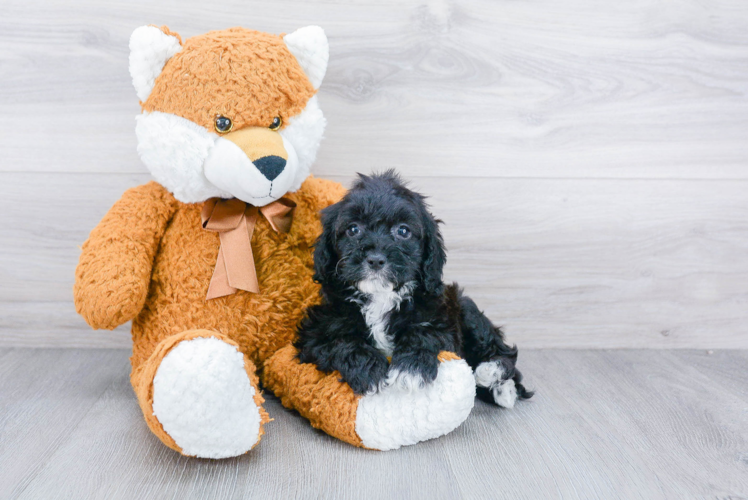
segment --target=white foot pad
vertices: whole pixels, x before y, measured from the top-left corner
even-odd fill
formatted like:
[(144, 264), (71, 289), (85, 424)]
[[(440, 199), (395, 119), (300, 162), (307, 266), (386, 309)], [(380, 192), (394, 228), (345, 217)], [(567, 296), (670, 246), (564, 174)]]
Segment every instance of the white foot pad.
[(381, 450), (391, 450), (441, 436), (450, 432), (459, 426), (468, 416), (474, 405), (475, 393), (475, 382), (471, 368), (464, 360), (452, 360), (441, 363), (436, 380), (422, 388), (411, 387), (408, 383), (406, 388), (396, 384), (387, 387), (376, 393), (362, 397), (359, 402), (356, 419), (356, 431), (365, 447)]
[(475, 384), (489, 389), (496, 404), (505, 408), (513, 408), (517, 398), (517, 393), (515, 384), (512, 379), (504, 380), (503, 378), (504, 370), (500, 362), (495, 361), (480, 363), (475, 370)]
[(226, 458), (240, 455), (248, 451), (258, 441), (261, 418), (259, 408), (253, 400), (255, 393), (245, 370), (243, 355), (233, 346), (213, 337), (183, 341), (171, 350), (161, 362), (153, 382), (153, 411), (164, 429), (182, 449), (184, 454), (205, 458)]

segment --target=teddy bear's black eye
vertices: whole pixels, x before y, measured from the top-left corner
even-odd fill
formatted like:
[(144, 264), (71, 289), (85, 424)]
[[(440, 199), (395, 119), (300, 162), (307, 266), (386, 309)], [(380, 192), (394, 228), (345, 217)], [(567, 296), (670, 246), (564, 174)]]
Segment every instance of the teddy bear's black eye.
[(352, 224), (347, 228), (346, 233), (349, 237), (354, 237), (360, 234), (362, 232), (361, 231), (360, 227), (356, 224)]
[(406, 225), (404, 224), (400, 224), (396, 229), (396, 234), (399, 238), (404, 239), (408, 239), (410, 238), (412, 233), (411, 232), (410, 228)]
[(220, 115), (215, 118), (215, 128), (217, 132), (222, 134), (227, 133), (231, 131), (233, 127), (233, 122), (228, 118)]
[(275, 117), (273, 120), (271, 125), (269, 126), (270, 130), (276, 131), (277, 130), (282, 126), (282, 119), (279, 117)]

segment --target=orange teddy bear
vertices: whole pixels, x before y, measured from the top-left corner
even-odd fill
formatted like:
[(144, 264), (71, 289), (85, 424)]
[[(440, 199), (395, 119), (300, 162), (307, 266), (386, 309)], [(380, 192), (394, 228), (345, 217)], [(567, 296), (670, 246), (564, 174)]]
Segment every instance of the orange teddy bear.
[(137, 119), (138, 153), (157, 181), (128, 190), (92, 232), (82, 249), (74, 290), (76, 309), (93, 328), (112, 329), (132, 319), (133, 355), (131, 381), (149, 428), (168, 446), (186, 455), (214, 458), (232, 457), (246, 452), (258, 443), (270, 418), (262, 406), (259, 379), (279, 396), (284, 405), (300, 411), (314, 426), (354, 445), (386, 450), (445, 434), (461, 424), (472, 408), (475, 391), (473, 376), (465, 361), (445, 355), (436, 382), (416, 393), (398, 394), (393, 391), (359, 397), (334, 374), (325, 374), (297, 361), (291, 341), (306, 308), (319, 300), (318, 287), (312, 280), (312, 247), (321, 230), (318, 211), (343, 197), (343, 186), (308, 175), (326, 124), (315, 96), (327, 69), (328, 44), (322, 28), (310, 26), (282, 37), (238, 28), (204, 34), (184, 41), (165, 27), (144, 26), (135, 30), (130, 41), (130, 72), (143, 110)]

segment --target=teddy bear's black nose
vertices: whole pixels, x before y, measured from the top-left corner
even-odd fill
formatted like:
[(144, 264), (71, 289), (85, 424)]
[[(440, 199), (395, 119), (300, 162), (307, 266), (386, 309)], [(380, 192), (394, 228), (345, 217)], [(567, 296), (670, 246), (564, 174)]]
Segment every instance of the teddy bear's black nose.
[(268, 180), (272, 181), (279, 176), (286, 166), (286, 160), (279, 156), (272, 155), (270, 156), (266, 156), (258, 159), (253, 162), (255, 166)]

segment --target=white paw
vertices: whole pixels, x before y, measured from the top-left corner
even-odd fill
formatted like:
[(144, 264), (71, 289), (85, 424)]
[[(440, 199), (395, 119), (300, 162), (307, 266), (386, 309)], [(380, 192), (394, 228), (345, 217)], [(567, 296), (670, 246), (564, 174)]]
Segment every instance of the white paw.
[(388, 387), (393, 387), (406, 392), (412, 392), (421, 389), (426, 385), (424, 380), (421, 375), (395, 369), (390, 369), (387, 378), (382, 386), (379, 390), (384, 390)]
[(504, 371), (503, 367), (500, 362), (492, 361), (494, 362), (483, 362), (478, 365), (475, 370), (475, 381), (478, 386), (485, 387), (490, 387), (497, 382), (501, 381)]
[(233, 346), (213, 337), (183, 341), (171, 350), (161, 362), (153, 382), (153, 412), (165, 430), (182, 449), (184, 454), (206, 458), (223, 458), (237, 456), (247, 452), (258, 441), (261, 418), (259, 408), (254, 401), (255, 389), (251, 384), (245, 369), (243, 355)]
[[(419, 389), (414, 388), (417, 381), (413, 377), (401, 378), (402, 373), (397, 375), (395, 386), (382, 388), (379, 392), (362, 397), (359, 402), (356, 415), (356, 432), (365, 447), (381, 450), (391, 450), (441, 436), (450, 432), (459, 426), (468, 416), (474, 405), (475, 393), (475, 383), (472, 371), (465, 361), (460, 359), (441, 363), (436, 380)], [(413, 389), (408, 391), (399, 389), (397, 385), (402, 381), (403, 385)]]
[(513, 408), (517, 398), (517, 393), (514, 381), (510, 379), (490, 387), (495, 402), (500, 406), (507, 408)]
[(474, 375), (476, 385), (489, 389), (496, 404), (505, 408), (513, 408), (517, 398), (517, 393), (515, 384), (513, 379), (503, 380), (504, 369), (500, 362), (495, 361), (481, 363), (476, 367)]

